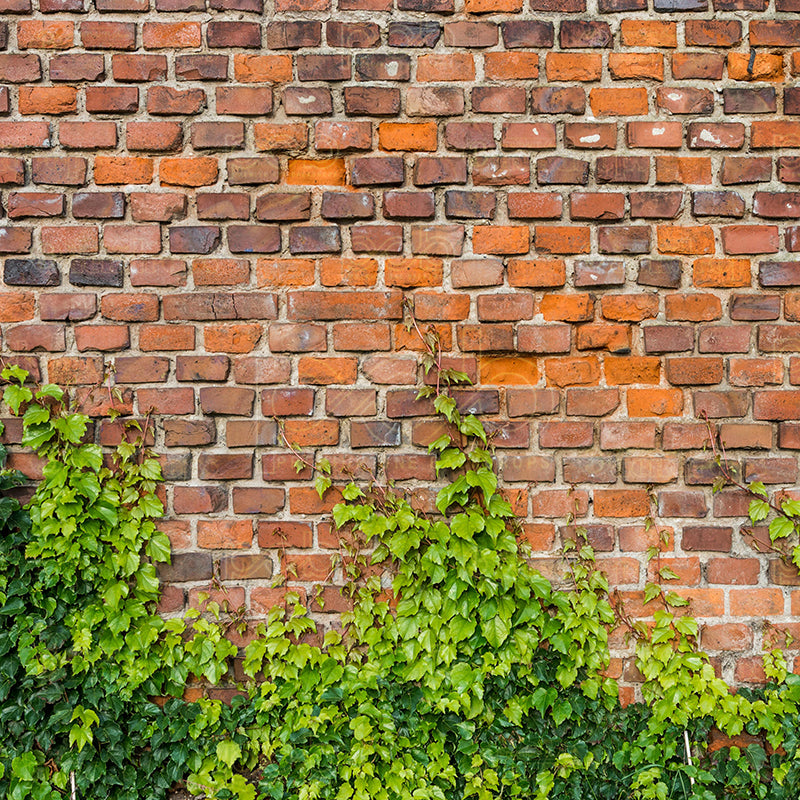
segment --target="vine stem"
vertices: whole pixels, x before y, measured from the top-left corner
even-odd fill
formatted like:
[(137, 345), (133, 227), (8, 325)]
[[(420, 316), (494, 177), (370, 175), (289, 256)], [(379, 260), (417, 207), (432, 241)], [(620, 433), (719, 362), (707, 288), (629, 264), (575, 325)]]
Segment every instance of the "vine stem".
[[(725, 480), (751, 497), (760, 501), (766, 502), (769, 508), (778, 515), (795, 523), (795, 519), (784, 511), (778, 503), (760, 494), (747, 485), (743, 483), (737, 478), (728, 465), (727, 454), (722, 441), (719, 442), (719, 452), (717, 449), (714, 432), (707, 414), (704, 410), (703, 418), (707, 428), (710, 443), (715, 460)], [(752, 531), (746, 531), (756, 542), (756, 549), (765, 546), (780, 557), (784, 563), (789, 563), (790, 557), (787, 552), (770, 544), (756, 541)]]
[(431, 358), (435, 359), (436, 375), (436, 395), (438, 396), (441, 392), (441, 388), (440, 384), (441, 380), (442, 364), (442, 352), (440, 346), (434, 349), (428, 342), (419, 326), (412, 308), (410, 301), (406, 300), (406, 304), (412, 324), (423, 345)]
[(720, 442), (718, 451), (715, 441), (716, 437), (712, 429), (710, 421), (706, 412), (704, 410), (703, 418), (706, 425), (713, 454), (722, 474), (726, 481), (758, 500), (766, 501), (769, 507), (778, 514), (789, 519), (793, 518), (787, 515), (779, 505), (755, 491), (750, 487), (739, 480), (735, 476), (728, 465), (727, 455), (722, 440)]
[(302, 453), (297, 447), (297, 446), (290, 442), (286, 436), (281, 421), (274, 417), (273, 418), (277, 425), (279, 434), (285, 446), (292, 451), (298, 460), (313, 471), (315, 470), (314, 463), (305, 458)]
[[(685, 728), (683, 732), (685, 750), (686, 758), (688, 766), (691, 767), (693, 766), (692, 760), (691, 749), (688, 732)], [(690, 785), (694, 787), (694, 777), (690, 775), (689, 777)]]

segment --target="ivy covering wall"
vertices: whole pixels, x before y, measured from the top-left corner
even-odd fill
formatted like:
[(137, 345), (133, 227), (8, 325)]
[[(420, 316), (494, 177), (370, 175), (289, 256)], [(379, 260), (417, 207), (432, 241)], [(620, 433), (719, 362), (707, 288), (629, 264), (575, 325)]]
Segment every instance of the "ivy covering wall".
[[(23, 421), (23, 442), (45, 460), (43, 476), (26, 510), (11, 495), (23, 476), (2, 472), (0, 577), (0, 791), (13, 800), (71, 797), (162, 798), (179, 786), (204, 797), (387, 800), (414, 798), (703, 798), (794, 798), (800, 786), (797, 727), (800, 716), (800, 678), (788, 673), (780, 650), (765, 655), (765, 668), (774, 684), (759, 692), (732, 692), (696, 647), (697, 623), (679, 612), (687, 602), (655, 583), (647, 590), (656, 604), (652, 626), (631, 624), (646, 702), (622, 707), (609, 668), (608, 631), (625, 622), (625, 609), (615, 608), (584, 532), (578, 529), (567, 554), (572, 576), (570, 589), (556, 589), (527, 562), (511, 506), (501, 495), (484, 427), (476, 416), (461, 414), (445, 386), (427, 391), (448, 428), (431, 447), (446, 485), (437, 493), (437, 515), (421, 513), (387, 485), (348, 485), (332, 514), (356, 566), (349, 586), (353, 608), (342, 615), (342, 628), (315, 637), (316, 625), (296, 594), (288, 593), (241, 652), (224, 634), (233, 620), (216, 604), (167, 621), (155, 612), (160, 590), (155, 565), (170, 560), (169, 542), (154, 523), (164, 510), (157, 493), (160, 470), (142, 442), (122, 442), (109, 460), (86, 436), (88, 418), (74, 411), (67, 395), (55, 385), (31, 386), (17, 367), (4, 369), (6, 403)], [(226, 703), (208, 696), (220, 684), (234, 689)], [(709, 747), (712, 732), (731, 737), (730, 746)], [(329, 490), (324, 466), (317, 482), (321, 496)], [(779, 509), (780, 519), (794, 520), (794, 508)]]

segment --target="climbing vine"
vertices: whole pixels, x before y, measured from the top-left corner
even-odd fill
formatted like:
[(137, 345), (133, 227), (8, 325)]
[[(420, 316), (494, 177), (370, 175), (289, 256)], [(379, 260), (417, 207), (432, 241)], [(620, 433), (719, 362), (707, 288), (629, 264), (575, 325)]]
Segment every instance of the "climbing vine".
[[(3, 369), (5, 404), (23, 420), (23, 443), (43, 459), (43, 477), (24, 509), (15, 498), (24, 480), (11, 470), (0, 472), (0, 792), (12, 800), (62, 798), (163, 798), (177, 786), (204, 797), (287, 800), (422, 800), (519, 798), (657, 798), (796, 798), (800, 792), (800, 678), (788, 673), (779, 652), (766, 659), (772, 684), (760, 691), (731, 691), (697, 647), (697, 624), (680, 609), (683, 600), (663, 587), (669, 572), (646, 590), (654, 609), (652, 625), (635, 624), (615, 601), (580, 528), (566, 556), (573, 580), (569, 589), (557, 589), (531, 568), (494, 468), (491, 442), (479, 418), (464, 412), (451, 388), (467, 377), (444, 368), (435, 341), (428, 341), (424, 365), (437, 379), (422, 391), (448, 428), (432, 445), (440, 485), (434, 514), (420, 512), (401, 492), (375, 481), (345, 485), (332, 519), (351, 543), (349, 585), (352, 606), (337, 629), (320, 630), (294, 592), (272, 610), (243, 652), (226, 639), (226, 620), (192, 610), (179, 620), (159, 617), (157, 565), (170, 559), (168, 539), (159, 531), (159, 463), (144, 445), (146, 429), (123, 440), (110, 457), (89, 440), (87, 420), (58, 386), (32, 386), (18, 367)], [(608, 631), (627, 623), (634, 640), (644, 702), (621, 707), (615, 682), (608, 677)], [(713, 728), (729, 737), (747, 737), (713, 752), (707, 745)], [(230, 704), (214, 698), (213, 686), (236, 688)], [(782, 517), (796, 518), (795, 507), (779, 502)], [(324, 470), (317, 485), (323, 495), (331, 484)]]

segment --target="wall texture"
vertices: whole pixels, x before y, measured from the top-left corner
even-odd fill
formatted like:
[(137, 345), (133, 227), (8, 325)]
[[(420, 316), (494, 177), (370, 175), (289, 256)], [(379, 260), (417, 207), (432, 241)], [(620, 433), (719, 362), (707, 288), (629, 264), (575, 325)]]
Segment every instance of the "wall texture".
[[(779, 488), (796, 482), (800, 417), (800, 224), (800, 25), (793, 0), (524, 0), (353, 0), (202, 0), (0, 0), (1, 345), (4, 360), (21, 362), (45, 380), (75, 385), (104, 445), (121, 435), (109, 418), (109, 392), (91, 387), (107, 378), (121, 390), (125, 410), (142, 418), (152, 409), (156, 447), (163, 454), (170, 533), (177, 551), (163, 608), (175, 612), (211, 579), (214, 562), (233, 599), (258, 617), (282, 593), (271, 582), (282, 569), (304, 589), (335, 582), (327, 511), (279, 435), (331, 461), (336, 482), (364, 464), (414, 491), (425, 507), (434, 466), (425, 446), (441, 429), (426, 402), (415, 402), (420, 341), (403, 319), (434, 326), (450, 359), (476, 382), (459, 400), (490, 419), (502, 474), (544, 570), (552, 571), (567, 515), (575, 506), (614, 581), (635, 602), (647, 576), (643, 519), (651, 510), (670, 534), (665, 559), (705, 624), (702, 640), (731, 680), (757, 681), (764, 620), (789, 624), (800, 608), (797, 574), (756, 551), (741, 529), (748, 499), (734, 490), (713, 495), (705, 413), (745, 475)], [(33, 476), (39, 468), (29, 455), (17, 452), (13, 462)], [(343, 604), (328, 587), (325, 614)], [(20, 440), (12, 420), (5, 439)]]

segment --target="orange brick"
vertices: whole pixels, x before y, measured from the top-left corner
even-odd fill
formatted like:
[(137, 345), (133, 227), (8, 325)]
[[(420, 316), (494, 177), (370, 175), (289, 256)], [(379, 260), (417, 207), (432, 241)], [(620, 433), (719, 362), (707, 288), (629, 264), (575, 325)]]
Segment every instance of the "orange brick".
[(470, 81), (475, 79), (475, 69), (473, 56), (468, 53), (448, 53), (446, 54), (432, 54), (420, 55), (417, 60), (417, 82)]
[(234, 285), (249, 282), (250, 270), (248, 262), (242, 259), (219, 258), (221, 259), (196, 259), (192, 265), (192, 272), (194, 280), (196, 286), (203, 285)]
[(670, 294), (665, 297), (665, 314), (667, 320), (704, 321), (719, 319), (722, 315), (721, 299), (712, 294), (696, 293), (694, 294)]
[(592, 319), (594, 315), (594, 302), (589, 294), (579, 294), (559, 295), (547, 292), (540, 301), (538, 309), (545, 320), (551, 321), (556, 320), (574, 322), (587, 321)]
[(529, 80), (536, 79), (539, 75), (539, 53), (523, 52), (498, 52), (496, 53), (487, 53), (484, 57), (484, 69), (487, 80)]
[(165, 325), (154, 324), (141, 326), (139, 336), (139, 347), (143, 352), (164, 351), (192, 350), (195, 346), (195, 328), (190, 325)]
[(602, 316), (607, 319), (628, 322), (639, 322), (645, 319), (657, 317), (659, 309), (659, 296), (654, 294), (632, 294), (628, 295), (607, 295), (602, 298)]
[(385, 150), (404, 151), (435, 151), (437, 147), (437, 126), (435, 122), (423, 123), (410, 123), (384, 122), (378, 126), (380, 148)]
[(259, 287), (276, 286), (301, 286), (313, 284), (315, 279), (315, 262), (307, 259), (259, 259), (256, 263), (256, 274)]
[(663, 253), (687, 255), (713, 253), (715, 248), (714, 235), (713, 229), (709, 226), (658, 226), (657, 233), (658, 252)]
[(538, 380), (538, 367), (536, 358), (516, 356), (482, 356), (478, 360), (480, 384), (499, 385), (535, 385)]
[(320, 265), (320, 279), (323, 286), (374, 286), (377, 280), (378, 270), (378, 263), (375, 259), (367, 258), (323, 258)]
[(288, 441), (297, 447), (329, 446), (338, 444), (339, 438), (339, 423), (335, 420), (325, 419), (323, 420), (286, 420), (284, 424), (284, 432)]
[(189, 158), (166, 158), (161, 161), (159, 168), (159, 176), (162, 185), (169, 185), (193, 187), (211, 185), (216, 182), (219, 171), (217, 159), (208, 157), (198, 157)]
[(262, 325), (255, 323), (234, 323), (230, 324), (222, 324), (206, 325), (203, 330), (205, 348), (210, 352), (243, 353), (248, 353), (255, 349), (262, 335)]
[(593, 81), (600, 80), (602, 73), (602, 56), (598, 53), (567, 53), (551, 52), (546, 55), (546, 76), (549, 81)]
[(632, 517), (646, 517), (650, 511), (650, 502), (647, 490), (641, 489), (595, 489), (593, 494), (595, 515), (599, 517), (621, 518)]
[(743, 287), (751, 285), (751, 262), (746, 259), (703, 258), (695, 260), (693, 266), (693, 284), (698, 287), (723, 288)]
[(772, 120), (768, 121), (754, 120), (751, 125), (752, 131), (752, 146), (758, 148), (767, 148), (800, 147), (800, 123), (786, 120)]
[(473, 252), (481, 254), (523, 254), (528, 252), (530, 248), (529, 228), (525, 226), (507, 226), (484, 225), (473, 227)]
[(20, 50), (29, 49), (67, 49), (73, 46), (74, 36), (74, 23), (66, 20), (31, 20), (21, 19), (17, 25), (17, 43)]
[(77, 91), (74, 87), (62, 86), (45, 87), (35, 86), (20, 86), (19, 91), (19, 112), (23, 115), (42, 114), (57, 115), (75, 112), (77, 108)]
[(284, 83), (292, 80), (292, 57), (288, 55), (261, 55), (236, 53), (233, 57), (234, 76), (236, 81), (243, 83)]
[(629, 356), (614, 357), (607, 354), (604, 360), (604, 371), (608, 385), (643, 384), (658, 384), (661, 376), (661, 363), (659, 357)]
[(285, 179), (287, 184), (302, 185), (344, 185), (346, 181), (346, 172), (344, 159), (336, 158), (322, 160), (300, 159), (289, 160), (287, 174)]
[(96, 155), (94, 162), (94, 182), (99, 185), (149, 184), (153, 181), (154, 169), (154, 163), (152, 159), (144, 158), (107, 156)]
[(590, 103), (593, 113), (597, 116), (636, 116), (648, 114), (648, 97), (646, 88), (595, 88), (590, 91)]
[(556, 287), (563, 286), (566, 281), (566, 265), (564, 261), (559, 259), (547, 260), (528, 260), (510, 259), (508, 265), (508, 280), (510, 286), (531, 287)]
[(0, 322), (18, 322), (34, 318), (34, 295), (30, 292), (19, 291), (21, 292), (4, 292), (0, 293)]
[(443, 264), (440, 259), (430, 258), (397, 258), (393, 259), (387, 259), (385, 267), (385, 279), (387, 286), (396, 286), (405, 288), (425, 286), (440, 286), (442, 282), (443, 270)]
[(160, 49), (195, 48), (202, 46), (201, 26), (200, 22), (176, 22), (172, 23), (158, 22), (145, 22), (142, 29), (142, 41), (145, 48), (150, 49)]
[(683, 395), (680, 389), (627, 389), (627, 408), (629, 417), (657, 417), (680, 416), (683, 409)]
[(522, 10), (522, 0), (465, 0), (465, 11), (472, 14), (493, 13), (515, 13)]
[(301, 384), (323, 385), (332, 384), (354, 384), (357, 377), (357, 359), (352, 357), (336, 357), (306, 356), (299, 359), (298, 364), (298, 379)]
[(744, 590), (730, 590), (730, 612), (732, 616), (745, 617), (751, 617), (754, 613), (760, 616), (775, 616), (784, 614), (784, 598), (782, 590), (778, 588), (753, 588)]
[(302, 149), (307, 145), (308, 131), (305, 123), (255, 123), (254, 128), (255, 148), (260, 151)]
[(253, 526), (251, 520), (199, 520), (197, 524), (197, 543), (200, 548), (211, 549), (246, 549), (251, 547), (253, 538)]
[(650, 79), (663, 82), (664, 76), (664, 59), (661, 53), (610, 53), (608, 59), (609, 68), (612, 78), (620, 80), (629, 79)]
[(749, 53), (729, 52), (727, 58), (729, 79), (744, 81), (770, 81), (779, 82), (784, 80), (784, 63), (783, 54), (757, 52), (751, 66)]
[(712, 166), (710, 158), (696, 157), (656, 156), (656, 178), (658, 183), (674, 183), (694, 185), (709, 185), (712, 181)]
[(579, 350), (604, 349), (613, 352), (618, 352), (624, 350), (630, 350), (631, 344), (631, 326), (602, 323), (589, 323), (579, 326), (577, 330), (576, 345)]
[(588, 385), (595, 385), (599, 383), (600, 375), (600, 364), (597, 356), (586, 356), (582, 357), (569, 357), (549, 358), (545, 360), (545, 370), (546, 382), (548, 386), (562, 387)]
[[(418, 333), (412, 328), (410, 331), (404, 324), (400, 323), (394, 327), (393, 334), (394, 350), (408, 350), (421, 352), (426, 349)], [(438, 337), (443, 351), (451, 349), (453, 340), (451, 326), (446, 324), (440, 324), (430, 323), (425, 326), (426, 330), (430, 329)]]
[(575, 226), (536, 226), (534, 238), (535, 249), (539, 252), (559, 254), (570, 254), (589, 253), (591, 249), (591, 233), (589, 227)]
[(669, 48), (677, 46), (677, 24), (673, 22), (656, 21), (635, 19), (623, 19), (620, 26), (622, 45), (629, 47), (665, 47)]
[(41, 229), (42, 252), (46, 254), (90, 254), (97, 253), (99, 248), (99, 235), (97, 226), (70, 226), (66, 225), (55, 227), (46, 226)]

